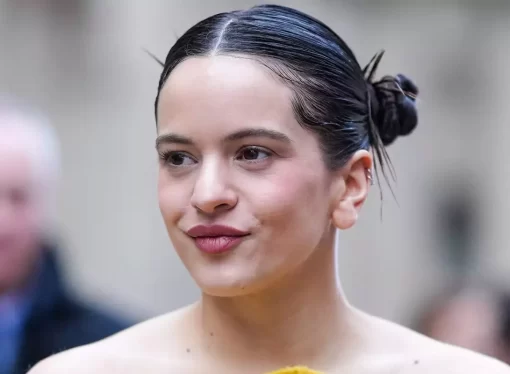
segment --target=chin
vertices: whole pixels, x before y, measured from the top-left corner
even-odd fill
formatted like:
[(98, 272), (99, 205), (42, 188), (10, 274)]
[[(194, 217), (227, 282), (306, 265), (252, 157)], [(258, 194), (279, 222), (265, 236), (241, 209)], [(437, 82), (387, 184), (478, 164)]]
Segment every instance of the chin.
[(232, 274), (227, 275), (223, 274), (211, 274), (207, 277), (202, 276), (198, 277), (195, 277), (195, 281), (204, 294), (215, 297), (235, 297), (246, 296), (262, 290), (266, 286), (263, 281), (264, 277), (260, 277), (262, 279), (246, 277), (246, 272), (236, 277)]
[(245, 296), (250, 294), (254, 292), (255, 287), (253, 287), (252, 282), (248, 282), (245, 280), (233, 281), (231, 280), (222, 282), (221, 280), (217, 279), (214, 281), (198, 281), (197, 284), (204, 294), (215, 297), (236, 297)]
[(201, 287), (203, 294), (213, 297), (224, 298), (230, 298), (246, 296), (252, 293), (249, 290), (241, 288), (227, 287)]

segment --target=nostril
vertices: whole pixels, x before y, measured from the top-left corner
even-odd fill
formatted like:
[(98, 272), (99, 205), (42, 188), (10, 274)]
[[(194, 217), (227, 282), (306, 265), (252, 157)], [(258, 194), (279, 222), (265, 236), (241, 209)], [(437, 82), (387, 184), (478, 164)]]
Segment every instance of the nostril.
[(231, 208), (231, 206), (230, 205), (226, 203), (223, 203), (215, 207), (215, 210), (221, 211), (223, 210), (227, 210)]
[(213, 206), (209, 206), (203, 205), (205, 206), (195, 206), (196, 209), (201, 212), (205, 214), (215, 214), (226, 211), (230, 210), (233, 206), (229, 204), (225, 203), (223, 203)]

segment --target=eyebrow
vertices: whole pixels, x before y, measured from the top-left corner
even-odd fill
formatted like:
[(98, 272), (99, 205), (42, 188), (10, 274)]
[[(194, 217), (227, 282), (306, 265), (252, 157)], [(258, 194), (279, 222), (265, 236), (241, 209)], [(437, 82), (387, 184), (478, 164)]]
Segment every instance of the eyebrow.
[[(230, 134), (223, 139), (227, 142), (232, 141), (239, 140), (250, 137), (259, 137), (267, 138), (283, 142), (290, 144), (292, 142), (288, 136), (278, 131), (260, 128), (250, 128), (246, 129), (243, 129)], [(193, 143), (192, 139), (181, 135), (172, 133), (169, 133), (158, 136), (156, 140), (156, 148), (163, 144), (173, 143), (175, 144), (192, 145)]]

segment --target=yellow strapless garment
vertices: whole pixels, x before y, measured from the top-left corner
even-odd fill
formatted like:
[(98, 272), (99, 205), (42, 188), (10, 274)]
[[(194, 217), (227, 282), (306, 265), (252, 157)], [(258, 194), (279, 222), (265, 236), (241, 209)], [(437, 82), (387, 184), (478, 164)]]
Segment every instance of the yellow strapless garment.
[(319, 372), (318, 371), (312, 370), (306, 367), (300, 366), (294, 366), (296, 367), (291, 367), (280, 369), (266, 374), (323, 374)]

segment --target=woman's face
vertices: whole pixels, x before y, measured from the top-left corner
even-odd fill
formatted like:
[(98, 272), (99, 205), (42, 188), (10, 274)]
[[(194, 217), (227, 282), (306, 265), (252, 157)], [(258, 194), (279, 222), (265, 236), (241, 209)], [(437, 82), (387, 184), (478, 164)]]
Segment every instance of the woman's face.
[(264, 287), (295, 269), (306, 260), (324, 238), (331, 233), (330, 227), (333, 174), (326, 169), (316, 137), (297, 123), (291, 105), (291, 91), (274, 77), (270, 71), (255, 61), (242, 57), (216, 56), (191, 58), (179, 64), (171, 74), (161, 92), (158, 113), (158, 134), (157, 149), (160, 156), (158, 190), (160, 208), (171, 240), (180, 257), (194, 279), (205, 293), (220, 296), (231, 296), (249, 293)]

